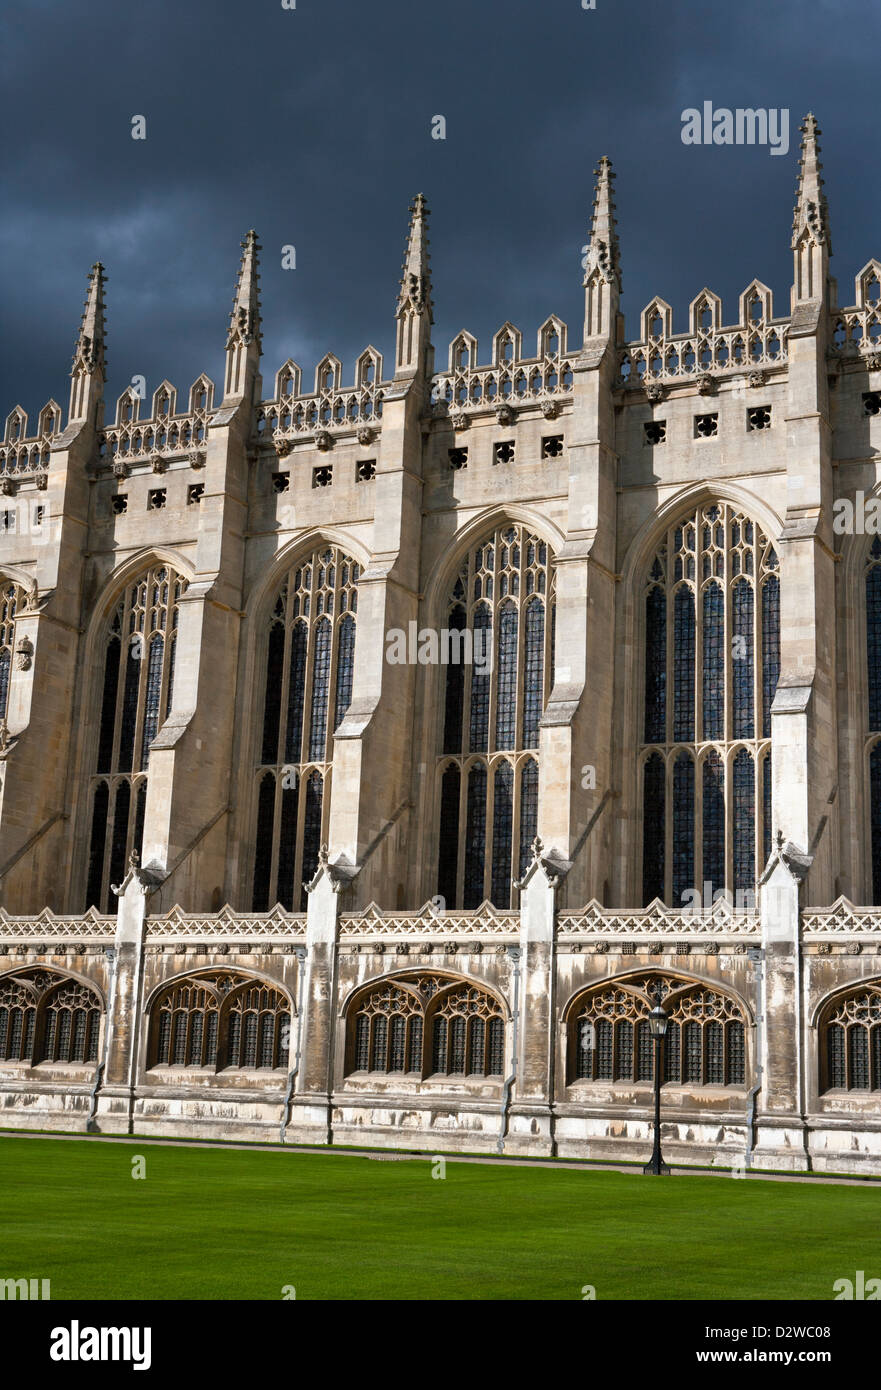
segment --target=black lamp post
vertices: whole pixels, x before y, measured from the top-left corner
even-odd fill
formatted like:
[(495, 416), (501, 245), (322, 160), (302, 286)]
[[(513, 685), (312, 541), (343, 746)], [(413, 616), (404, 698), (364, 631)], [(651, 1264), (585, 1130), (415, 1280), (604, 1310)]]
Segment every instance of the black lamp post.
[(661, 1072), (663, 1060), (663, 1043), (669, 1021), (668, 1016), (660, 1003), (660, 995), (655, 995), (657, 1001), (648, 1018), (651, 1035), (654, 1041), (654, 1099), (655, 1103), (653, 1152), (650, 1162), (643, 1167), (644, 1174), (662, 1175), (670, 1172), (669, 1166), (663, 1162), (661, 1153), (660, 1130), (660, 1102)]

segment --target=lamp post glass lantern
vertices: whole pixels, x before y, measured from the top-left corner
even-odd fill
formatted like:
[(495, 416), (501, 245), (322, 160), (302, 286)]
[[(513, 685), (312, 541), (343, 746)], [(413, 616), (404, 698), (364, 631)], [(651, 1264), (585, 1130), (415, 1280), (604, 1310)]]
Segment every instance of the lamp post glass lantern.
[(661, 1072), (663, 1061), (663, 1044), (669, 1021), (669, 1016), (661, 1005), (659, 996), (655, 995), (657, 1001), (649, 1014), (649, 1028), (654, 1044), (654, 1139), (652, 1156), (650, 1162), (644, 1166), (643, 1173), (656, 1175), (669, 1174), (670, 1169), (663, 1161), (661, 1153), (660, 1136), (660, 1100)]

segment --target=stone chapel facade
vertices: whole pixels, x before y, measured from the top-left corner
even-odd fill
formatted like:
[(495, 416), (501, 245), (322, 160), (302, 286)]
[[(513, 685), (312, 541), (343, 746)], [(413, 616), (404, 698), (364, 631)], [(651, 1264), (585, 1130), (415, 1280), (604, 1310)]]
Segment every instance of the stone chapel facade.
[(643, 310), (635, 339), (625, 333), (610, 161), (599, 162), (586, 268), (583, 336), (551, 315), (530, 342), (506, 322), (484, 355), (466, 331), (435, 364), (425, 199), (412, 203), (392, 365), (368, 346), (349, 374), (328, 354), (308, 382), (291, 360), (263, 385), (257, 234), (245, 239), (220, 385), (201, 375), (183, 399), (166, 380), (147, 403), (130, 389), (105, 413), (104, 268), (94, 265), (75, 353), (68, 416), (51, 400), (31, 432), (20, 408), (7, 417), (0, 462), (0, 1126), (635, 1159), (649, 1156), (654, 1060), (647, 1013), (658, 997), (670, 1015), (662, 1087), (665, 1156), (681, 1162), (881, 1173), (881, 540), (858, 523), (837, 535), (833, 503), (881, 494), (881, 261), (869, 260), (839, 307), (813, 116), (805, 119), (792, 237), (794, 279), (788, 307), (755, 279), (730, 315), (708, 288), (694, 298), (684, 330), (661, 298)]

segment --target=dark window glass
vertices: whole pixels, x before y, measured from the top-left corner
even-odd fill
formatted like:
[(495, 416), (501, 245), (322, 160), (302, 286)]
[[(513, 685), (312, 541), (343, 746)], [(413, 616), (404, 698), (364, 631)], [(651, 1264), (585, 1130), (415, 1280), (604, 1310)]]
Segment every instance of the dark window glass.
[(458, 766), (452, 765), (445, 770), (442, 780), (441, 797), (439, 855), (438, 868), (438, 894), (444, 901), (445, 909), (455, 907), (457, 900), (457, 881), (459, 829), (460, 774)]
[(267, 772), (261, 780), (259, 788), (256, 839), (256, 848), (253, 893), (253, 910), (257, 912), (268, 911), (269, 903), (275, 792), (275, 778)]
[(665, 887), (665, 772), (663, 760), (659, 754), (652, 754), (646, 761), (643, 774), (644, 788), (643, 882), (643, 905), (647, 905), (656, 898), (663, 900)]
[[(465, 670), (463, 646), (452, 646), (449, 655), (459, 657), (448, 662), (446, 673), (446, 690), (443, 752), (459, 754), (462, 750), (462, 733), (464, 698)], [(448, 626), (451, 632), (464, 632), (466, 628), (466, 616), (463, 607), (457, 604), (453, 606), (448, 616)], [(465, 639), (456, 639), (461, 642)]]
[(466, 822), (464, 905), (466, 910), (478, 907), (484, 899), (484, 874), (486, 847), (486, 816), (487, 772), (482, 764), (473, 765), (468, 776)]
[(703, 662), (702, 690), (703, 712), (703, 739), (708, 740), (720, 740), (724, 738), (724, 700), (725, 678), (724, 641), (724, 602), (722, 587), (715, 582), (708, 585), (703, 594)]
[(738, 1020), (730, 1020), (726, 1025), (726, 1078), (729, 1085), (745, 1085), (745, 1044), (743, 1023)]
[(752, 890), (755, 886), (755, 838), (756, 816), (753, 758), (747, 750), (741, 748), (735, 756), (733, 767), (734, 866), (734, 890)]
[(164, 651), (164, 641), (161, 635), (156, 634), (151, 641), (149, 650), (141, 746), (140, 768), (144, 770), (147, 766), (150, 746), (158, 731), (160, 707), (162, 668)]
[(313, 675), (309, 748), (309, 758), (321, 762), (325, 759), (325, 754), (332, 634), (330, 620), (323, 620), (317, 623), (315, 630), (315, 649)]
[(702, 776), (703, 788), (703, 879), (711, 884), (711, 895), (725, 886), (725, 833), (724, 770), (720, 757), (714, 750), (704, 760)]
[(143, 651), (138, 641), (131, 641), (128, 646), (125, 666), (122, 717), (117, 770), (123, 772), (131, 772), (133, 764), (134, 746), (137, 713), (141, 657), (137, 654)]
[(664, 590), (657, 586), (652, 588), (646, 598), (646, 662), (645, 685), (645, 743), (664, 743), (666, 738), (666, 599)]
[(539, 724), (543, 707), (544, 653), (544, 605), (537, 599), (529, 604), (526, 611), (525, 634), (524, 708), (523, 729), (523, 748), (537, 747), (539, 742)]
[(498, 675), (496, 709), (496, 733), (495, 746), (499, 749), (510, 749), (515, 746), (517, 679), (518, 617), (516, 608), (511, 604), (505, 604), (500, 611), (498, 634)]
[(276, 765), (278, 761), (278, 750), (284, 645), (284, 627), (279, 623), (274, 623), (270, 631), (268, 644), (262, 751), (261, 761), (265, 764)]
[(290, 775), (283, 778), (283, 788), (281, 794), (281, 809), (278, 860), (278, 873), (277, 900), (288, 912), (294, 909), (295, 892), (294, 877), (295, 870), (299, 793), (299, 782), (289, 787), (284, 786), (285, 780), (292, 780)]
[(510, 907), (513, 819), (513, 768), (506, 763), (497, 768), (494, 775), (494, 793), (491, 900), (495, 906), (506, 910)]
[(779, 678), (780, 664), (780, 597), (779, 580), (775, 574), (765, 580), (762, 590), (762, 664), (763, 686), (763, 721), (762, 736), (768, 738), (771, 734), (771, 708)]
[[(298, 763), (301, 758), (306, 672), (308, 629), (305, 621), (298, 621), (292, 625), (290, 639), (287, 725), (285, 739), (285, 760), (289, 763)], [(277, 745), (277, 734), (273, 749)], [(270, 697), (267, 690), (267, 702)]]
[(538, 789), (538, 764), (530, 758), (523, 766), (521, 778), (520, 825), (519, 876), (522, 879), (532, 858), (532, 845), (537, 833)]
[(694, 740), (695, 666), (695, 612), (693, 591), (686, 587), (680, 587), (676, 592), (674, 602), (674, 705), (673, 736), (674, 742)]
[[(123, 781), (117, 785), (115, 802), (114, 821), (111, 849), (109, 884), (121, 884), (126, 870), (126, 850), (128, 833), (131, 793), (130, 783)], [(108, 896), (107, 912), (111, 910), (112, 902)]]
[(301, 911), (306, 911), (308, 900), (305, 885), (309, 883), (316, 873), (321, 842), (323, 783), (321, 776), (316, 770), (307, 779), (305, 806), (303, 842), (302, 874), (304, 887), (301, 896)]
[[(881, 731), (881, 565), (873, 563), (866, 576), (866, 616), (868, 683), (869, 731)], [(881, 559), (881, 547), (876, 536), (871, 554), (873, 558), (876, 546)]]
[(96, 770), (100, 773), (111, 772), (112, 764), (120, 658), (120, 643), (118, 637), (112, 637), (108, 642), (106, 652), (97, 766)]
[(695, 788), (693, 759), (684, 753), (676, 759), (673, 772), (673, 836), (672, 859), (673, 881), (673, 905), (679, 907), (683, 905), (685, 892), (694, 888), (694, 796)]
[(845, 1030), (840, 1024), (831, 1024), (827, 1030), (827, 1052), (828, 1086), (833, 1089), (845, 1089), (847, 1084), (846, 1069), (845, 1040)]
[[(489, 701), (491, 676), (474, 665), (471, 684), (470, 735), (470, 752), (486, 752), (488, 745), (489, 715)], [(491, 621), (490, 610), (482, 604), (475, 609), (473, 623), (473, 632), (491, 633)], [(482, 650), (488, 651), (490, 637), (483, 638), (485, 644)]]
[(872, 867), (873, 904), (881, 904), (881, 743), (874, 745), (870, 755), (870, 805), (871, 809)]
[(94, 792), (86, 907), (94, 906), (100, 910), (102, 904), (101, 893), (103, 879), (104, 849), (106, 840), (109, 799), (108, 785), (101, 781)]
[(355, 623), (351, 615), (346, 615), (339, 624), (334, 731), (338, 728), (351, 702), (354, 669)]
[(702, 1032), (701, 1026), (698, 1022), (691, 1020), (683, 1025), (684, 1069), (683, 1081), (687, 1084), (701, 1084), (702, 1078)]
[(732, 586), (732, 619), (734, 640), (732, 657), (733, 738), (754, 738), (754, 596), (752, 587), (745, 579)]

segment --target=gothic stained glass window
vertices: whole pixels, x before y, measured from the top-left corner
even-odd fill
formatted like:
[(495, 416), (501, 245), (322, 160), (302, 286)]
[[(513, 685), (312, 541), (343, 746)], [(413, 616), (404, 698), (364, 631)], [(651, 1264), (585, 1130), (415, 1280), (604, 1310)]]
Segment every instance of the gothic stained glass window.
[(881, 539), (876, 535), (868, 554), (865, 584), (868, 688), (869, 732), (881, 731)]
[(689, 754), (683, 753), (676, 758), (673, 772), (673, 903), (678, 906), (685, 902), (685, 893), (694, 888), (694, 811), (695, 799), (694, 762)]
[[(881, 731), (881, 538), (875, 535), (866, 559), (865, 589), (865, 618), (866, 622), (868, 733), (873, 734)], [(871, 854), (871, 891), (873, 904), (881, 904), (881, 743), (877, 742), (871, 747), (869, 755), (869, 787)]]
[(187, 581), (166, 564), (155, 564), (127, 587), (108, 615), (103, 648), (101, 703), (91, 784), (92, 817), (85, 903), (110, 912), (115, 904), (110, 885), (122, 882), (132, 849), (141, 852), (150, 747), (171, 709), (174, 644), (165, 638), (178, 627), (178, 604), (186, 590)]
[(290, 569), (276, 591), (268, 617), (262, 733), (256, 782), (253, 910), (265, 911), (277, 901), (288, 910), (305, 910), (306, 898), (302, 885), (314, 876), (326, 824), (334, 735), (351, 704), (355, 663), (358, 563), (336, 547), (321, 546)]
[(881, 904), (881, 743), (876, 743), (871, 751), (869, 759), (871, 838), (872, 898), (873, 904)]
[(102, 1007), (98, 994), (89, 985), (41, 968), (13, 972), (0, 979), (0, 1060), (26, 1062), (35, 1065), (42, 1061), (57, 1063), (87, 1065), (97, 1061)]
[[(510, 907), (513, 873), (525, 873), (537, 827), (538, 767), (536, 758), (522, 755), (538, 746), (540, 719), (551, 691), (555, 585), (548, 545), (521, 525), (507, 524), (469, 552), (456, 575), (449, 594), (445, 627), (463, 637), (450, 646), (444, 677), (443, 749), (438, 755), (439, 833), (438, 892), (449, 908), (478, 906), (486, 897), (499, 907)], [(459, 782), (454, 783), (450, 770), (452, 757), (459, 769)]]
[(694, 738), (695, 639), (694, 595), (687, 587), (680, 587), (676, 592), (674, 602), (674, 695), (673, 742), (689, 741)]
[(520, 803), (520, 837), (519, 878), (523, 877), (530, 861), (532, 845), (537, 833), (538, 797), (538, 763), (531, 757), (522, 765)]
[(763, 794), (763, 860), (766, 865), (771, 855), (772, 834), (772, 756), (770, 748), (765, 756), (762, 767)]
[(501, 1078), (504, 1061), (504, 1021), (500, 1005), (489, 992), (458, 979), (432, 974), (413, 973), (376, 981), (357, 996), (348, 1015), (346, 1073), (369, 1071), (392, 1073), (405, 1071), (419, 1076), (440, 1075)]
[[(288, 706), (284, 756), (287, 763), (294, 764), (300, 762), (303, 730), (308, 634), (308, 626), (305, 620), (298, 620), (292, 625), (290, 641), (288, 688)], [(275, 742), (270, 749), (272, 756), (263, 760), (275, 762)], [(266, 707), (270, 710), (272, 702), (268, 683)], [(280, 624), (276, 624), (273, 630), (278, 629), (283, 646), (284, 632)], [(281, 691), (281, 673), (279, 656), (278, 691)]]
[[(487, 748), (489, 721), (489, 707), (491, 676), (478, 668), (474, 672), (471, 682), (470, 746), (471, 752), (485, 752)], [(475, 609), (473, 617), (473, 631), (475, 635), (475, 644), (479, 644), (483, 652), (488, 651), (491, 638), (491, 619), (489, 606), (481, 602)]]
[(334, 724), (334, 732), (338, 728), (350, 705), (353, 685), (354, 665), (355, 621), (348, 613), (341, 621), (339, 632), (339, 647), (337, 668)]
[(526, 630), (524, 692), (524, 718), (523, 741), (524, 747), (536, 748), (539, 741), (539, 724), (544, 702), (544, 655), (545, 651), (544, 606), (541, 600), (536, 598), (529, 602), (526, 609)]
[(724, 684), (719, 678), (719, 672), (724, 668), (724, 600), (722, 586), (714, 581), (705, 588), (703, 598), (703, 668), (702, 691), (703, 713), (703, 736), (705, 740), (724, 738)]
[(302, 857), (303, 888), (301, 895), (300, 911), (307, 911), (307, 898), (305, 885), (311, 881), (317, 871), (321, 839), (323, 792), (323, 781), (320, 773), (314, 770), (307, 779), (306, 786)]
[(494, 848), (492, 864), (491, 899), (496, 906), (508, 908), (510, 904), (511, 878), (511, 850), (513, 826), (513, 769), (508, 762), (497, 766), (494, 776), (493, 844)]
[(719, 754), (713, 750), (707, 756), (703, 764), (702, 774), (703, 792), (703, 869), (704, 881), (709, 881), (711, 895), (725, 885), (725, 805), (723, 764)]
[(500, 749), (508, 749), (513, 746), (515, 738), (516, 706), (518, 619), (517, 611), (512, 603), (506, 602), (501, 609), (499, 617), (497, 663), (498, 667), (496, 746)]
[(737, 739), (751, 739), (754, 735), (754, 724), (753, 597), (753, 589), (747, 580), (742, 579), (733, 585), (732, 594), (733, 658), (733, 737)]
[(753, 890), (756, 879), (755, 866), (756, 814), (754, 764), (751, 754), (742, 747), (736, 754), (733, 764), (734, 871), (734, 890)]
[(292, 1006), (283, 992), (246, 976), (218, 969), (181, 978), (160, 992), (151, 1010), (148, 1043), (149, 1067), (166, 1066), (224, 1069), (275, 1070), (287, 1067)]
[[(644, 740), (641, 752), (657, 756), (663, 765), (652, 774), (656, 794), (650, 801), (643, 792), (643, 897), (647, 861), (656, 862), (659, 842), (666, 846), (658, 897), (680, 907), (684, 890), (711, 882), (714, 890), (752, 888), (766, 861), (763, 856), (771, 825), (770, 782), (762, 782), (761, 807), (756, 805), (756, 768), (762, 763), (762, 777), (770, 779), (770, 710), (780, 671), (780, 568), (774, 547), (758, 525), (727, 502), (704, 504), (668, 528), (649, 565), (645, 583), (644, 688)], [(683, 752), (694, 761), (694, 815), (687, 815), (686, 771), (676, 768)], [(658, 800), (663, 787), (672, 799), (668, 822), (658, 824), (666, 809)], [(732, 814), (726, 816), (726, 783), (731, 780)], [(684, 782), (679, 810), (674, 794), (677, 777)], [(746, 744), (736, 777), (733, 762)], [(761, 736), (756, 713), (761, 710)]]
[(460, 768), (454, 764), (445, 769), (442, 781), (438, 880), (438, 893), (445, 907), (454, 903), (456, 895), (459, 841)]
[[(445, 753), (457, 753), (461, 750), (465, 679), (465, 670), (463, 661), (449, 661), (446, 670), (446, 689), (444, 735), (443, 749)], [(458, 603), (453, 606), (448, 618), (448, 626), (451, 632), (464, 632), (466, 625), (465, 609)]]
[(331, 625), (329, 619), (321, 619), (316, 626), (315, 657), (313, 671), (312, 698), (309, 749), (309, 757), (313, 760), (322, 760), (325, 751), (332, 634)]
[(0, 720), (6, 718), (14, 641), (14, 622), (16, 614), (24, 607), (25, 595), (24, 590), (18, 584), (0, 579)]
[(652, 754), (646, 761), (643, 772), (643, 810), (644, 820), (643, 853), (643, 902), (646, 906), (657, 897), (663, 899), (665, 847), (664, 829), (665, 821), (665, 791), (663, 759), (657, 754)]
[(654, 582), (646, 598), (646, 662), (645, 685), (645, 743), (665, 742), (666, 722), (666, 605), (664, 589)]
[(763, 686), (762, 691), (763, 724), (762, 737), (769, 738), (771, 734), (771, 707), (776, 691), (780, 669), (780, 599), (779, 580), (777, 575), (769, 575), (762, 587)]
[(465, 855), (464, 907), (470, 910), (480, 905), (484, 896), (484, 877), (486, 838), (486, 808), (487, 774), (484, 764), (477, 763), (472, 765), (468, 775), (467, 794)]
[(819, 1040), (822, 1090), (881, 1090), (881, 985), (876, 981), (868, 981), (835, 996), (825, 1007), (821, 1016), (818, 1032)]
[(158, 634), (151, 640), (149, 648), (145, 705), (141, 743), (140, 770), (146, 770), (148, 763), (149, 749), (158, 731), (164, 649), (164, 642), (162, 636)]

